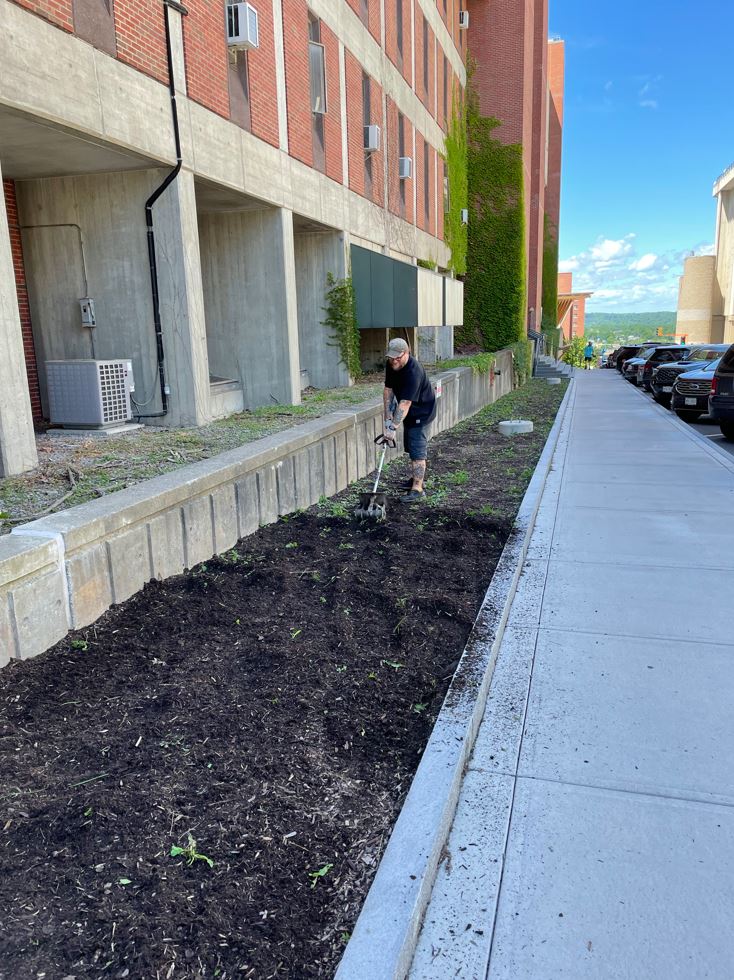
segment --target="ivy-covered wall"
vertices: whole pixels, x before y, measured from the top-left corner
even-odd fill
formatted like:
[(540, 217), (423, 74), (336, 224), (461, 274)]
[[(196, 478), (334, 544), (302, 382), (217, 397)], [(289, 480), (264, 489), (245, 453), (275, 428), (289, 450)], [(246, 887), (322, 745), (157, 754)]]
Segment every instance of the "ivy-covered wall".
[(445, 158), (448, 187), (448, 207), (444, 215), (444, 239), (451, 252), (449, 267), (458, 277), (466, 273), (467, 251), (467, 226), (461, 221), (461, 211), (468, 208), (467, 138), (466, 117), (466, 101), (460, 88), (456, 87), (452, 101), (452, 113), (445, 142)]
[(554, 221), (546, 214), (544, 220), (543, 278), (542, 287), (542, 305), (543, 311), (541, 329), (546, 334), (548, 347), (553, 351), (557, 348), (558, 340), (558, 230)]
[(481, 116), (477, 97), (469, 86), (466, 103), (469, 218), (464, 327), (456, 332), (456, 345), (476, 345), (485, 350), (495, 351), (526, 338), (525, 310), (527, 285), (526, 281), (525, 224), (522, 148), (519, 144), (505, 145), (492, 136), (499, 120)]

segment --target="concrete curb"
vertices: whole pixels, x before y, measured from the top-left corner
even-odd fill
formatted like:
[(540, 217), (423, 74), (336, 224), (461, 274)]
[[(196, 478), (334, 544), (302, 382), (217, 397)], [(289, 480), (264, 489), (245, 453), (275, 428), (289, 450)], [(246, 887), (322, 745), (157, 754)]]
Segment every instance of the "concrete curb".
[(511, 535), (507, 541), (421, 761), (336, 974), (336, 980), (403, 980), (408, 974), (443, 849), (451, 829), (463, 777), (483, 715), (494, 666), (562, 426), (575, 385), (572, 378), (532, 478), (520, 506)]

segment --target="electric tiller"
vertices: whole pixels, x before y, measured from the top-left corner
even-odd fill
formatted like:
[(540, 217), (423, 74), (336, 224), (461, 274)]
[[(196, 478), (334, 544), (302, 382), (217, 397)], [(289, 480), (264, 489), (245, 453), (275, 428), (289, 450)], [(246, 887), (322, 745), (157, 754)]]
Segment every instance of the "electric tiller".
[(386, 494), (378, 491), (381, 474), (388, 448), (395, 448), (396, 440), (389, 440), (382, 434), (373, 441), (382, 448), (373, 488), (371, 492), (361, 493), (358, 506), (354, 510), (354, 516), (360, 519), (369, 519), (381, 521), (386, 519)]

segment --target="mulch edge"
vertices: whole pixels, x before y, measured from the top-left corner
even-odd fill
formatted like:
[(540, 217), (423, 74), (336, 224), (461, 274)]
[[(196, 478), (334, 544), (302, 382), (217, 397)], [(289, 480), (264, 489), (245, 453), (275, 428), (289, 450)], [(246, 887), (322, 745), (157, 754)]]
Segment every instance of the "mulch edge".
[(575, 381), (571, 379), (508, 538), (427, 745), (336, 974), (334, 980), (363, 980), (367, 976), (402, 979), (409, 971), (442, 854), (452, 826), (464, 773), (484, 712), (492, 674), (566, 412), (575, 388)]

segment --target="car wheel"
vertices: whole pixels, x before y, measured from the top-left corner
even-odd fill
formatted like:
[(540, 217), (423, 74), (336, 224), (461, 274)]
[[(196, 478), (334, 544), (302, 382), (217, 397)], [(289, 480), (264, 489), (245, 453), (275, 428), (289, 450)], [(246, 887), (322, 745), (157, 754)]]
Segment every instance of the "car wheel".
[(726, 440), (734, 442), (734, 422), (720, 422), (720, 429), (722, 434)]
[(653, 393), (653, 397), (655, 402), (669, 409), (671, 402), (671, 395)]
[(703, 413), (699, 411), (692, 411), (676, 410), (676, 415), (682, 420), (689, 423), (692, 423), (697, 421)]

